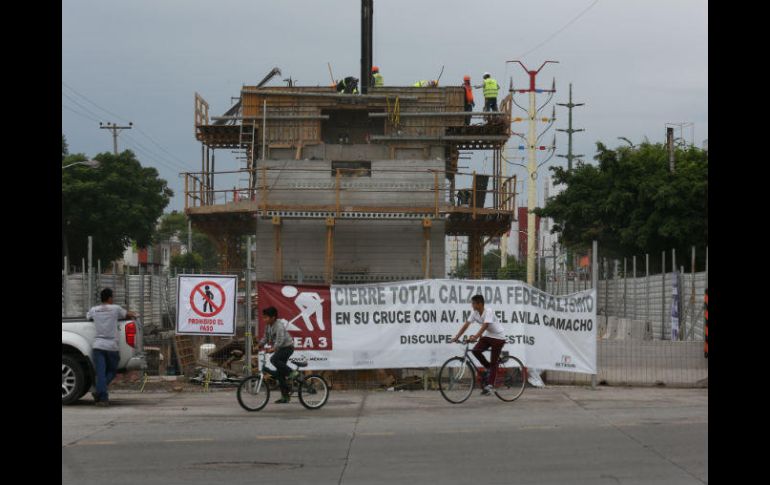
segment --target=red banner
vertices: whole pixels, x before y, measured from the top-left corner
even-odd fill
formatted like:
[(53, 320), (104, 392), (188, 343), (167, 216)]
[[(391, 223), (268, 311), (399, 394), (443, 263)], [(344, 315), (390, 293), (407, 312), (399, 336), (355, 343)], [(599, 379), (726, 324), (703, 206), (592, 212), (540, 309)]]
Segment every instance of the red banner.
[(259, 339), (265, 335), (265, 325), (262, 319), (262, 311), (271, 306), (276, 308), (278, 312), (278, 319), (286, 319), (288, 333), (293, 337), (295, 350), (313, 350), (317, 351), (332, 350), (331, 294), (329, 286), (321, 285), (303, 285), (257, 282), (259, 324), (258, 331)]

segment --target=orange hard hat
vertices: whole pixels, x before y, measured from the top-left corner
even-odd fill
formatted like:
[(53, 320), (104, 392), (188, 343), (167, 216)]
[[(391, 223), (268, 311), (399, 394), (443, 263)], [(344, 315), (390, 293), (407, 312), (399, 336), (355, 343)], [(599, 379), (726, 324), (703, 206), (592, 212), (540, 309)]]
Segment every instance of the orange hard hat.
[(469, 75), (465, 75), (463, 79), (465, 80), (463, 81), (470, 81), (471, 79)]
[(372, 68), (372, 72), (377, 72), (379, 71), (379, 67), (377, 66), (373, 66)]

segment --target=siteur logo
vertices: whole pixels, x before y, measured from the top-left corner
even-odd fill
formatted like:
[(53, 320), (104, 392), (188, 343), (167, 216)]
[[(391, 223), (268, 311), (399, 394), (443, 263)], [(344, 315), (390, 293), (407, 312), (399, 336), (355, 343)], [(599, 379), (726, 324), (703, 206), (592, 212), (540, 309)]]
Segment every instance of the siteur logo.
[(555, 366), (559, 368), (577, 368), (576, 364), (572, 363), (572, 357), (568, 355), (562, 355), (562, 359), (561, 362), (559, 362), (555, 363)]

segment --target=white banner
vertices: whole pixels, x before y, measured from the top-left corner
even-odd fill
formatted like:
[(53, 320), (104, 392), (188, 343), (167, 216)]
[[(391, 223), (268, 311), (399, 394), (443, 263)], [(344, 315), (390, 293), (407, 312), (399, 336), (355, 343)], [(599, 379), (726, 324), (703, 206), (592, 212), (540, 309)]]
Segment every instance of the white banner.
[(235, 334), (236, 303), (237, 293), (237, 276), (203, 275), (180, 275), (178, 279), (177, 312), (176, 333), (180, 335), (200, 335), (231, 336)]
[[(281, 311), (280, 317), (293, 321), (298, 330), (289, 332), (295, 337), (295, 358), (306, 357), (312, 369), (354, 369), (439, 367), (446, 359), (462, 351), (462, 346), (448, 343), (472, 313), (471, 297), (477, 294), (484, 296), (486, 309), (492, 309), (505, 330), (506, 342), (504, 349), (532, 368), (596, 374), (596, 291), (592, 289), (563, 296), (553, 296), (521, 282), (478, 280), (421, 280), (407, 282), (358, 285), (334, 285), (329, 288), (329, 301), (318, 300), (318, 309), (314, 315), (322, 315), (322, 306), (330, 309), (330, 321), (324, 326), (314, 325), (313, 315), (297, 321), (295, 313), (301, 313), (301, 307), (293, 300), (304, 294), (301, 285), (279, 285), (266, 302), (260, 298), (260, 306), (275, 306), (292, 310)], [(322, 329), (326, 332), (322, 348), (306, 336)], [(479, 324), (471, 324), (465, 335), (472, 335), (478, 331)]]

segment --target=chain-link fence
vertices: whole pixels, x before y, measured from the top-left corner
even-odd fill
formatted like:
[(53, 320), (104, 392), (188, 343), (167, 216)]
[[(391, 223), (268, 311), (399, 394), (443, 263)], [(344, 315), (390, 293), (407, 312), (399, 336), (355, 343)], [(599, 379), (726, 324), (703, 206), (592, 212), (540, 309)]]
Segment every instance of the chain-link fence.
[[(703, 296), (707, 286), (708, 271), (665, 273), (634, 275), (628, 260), (624, 271), (622, 260), (602, 261), (598, 263), (597, 350), (598, 375), (595, 382), (613, 385), (659, 385), (694, 386), (707, 384), (708, 366), (703, 352), (704, 340)], [(251, 271), (251, 295), (246, 298), (245, 271), (227, 273), (239, 276), (236, 333), (233, 337), (181, 337), (174, 334), (178, 273), (174, 271), (156, 271), (152, 274), (139, 274), (135, 267), (132, 272), (118, 274), (93, 271), (90, 298), (88, 270), (62, 272), (62, 317), (84, 316), (90, 305), (97, 304), (100, 290), (108, 286), (114, 290), (114, 302), (142, 314), (149, 375), (174, 375), (184, 373), (187, 378), (203, 382), (201, 369), (214, 369), (204, 374), (212, 384), (230, 385), (245, 372), (245, 337), (248, 314), (256, 327), (256, 275)], [(373, 388), (394, 389), (435, 388), (438, 369), (396, 369), (326, 372), (326, 376), (338, 388), (368, 389)], [(589, 289), (594, 285), (590, 273), (544, 272), (545, 277), (537, 284), (549, 293), (561, 295)], [(588, 384), (593, 380), (590, 375), (551, 371), (544, 374), (546, 383)], [(360, 283), (359, 279), (345, 276), (334, 284)], [(482, 279), (497, 279), (501, 275), (496, 271), (487, 271)], [(678, 314), (679, 333), (672, 332), (673, 314)], [(381, 281), (397, 281), (398, 275), (382, 274)], [(678, 289), (677, 311), (673, 311), (675, 281)], [(291, 283), (303, 283), (301, 270), (296, 277)], [(519, 280), (526, 280), (526, 274), (507, 275)], [(183, 363), (185, 351), (193, 365)], [(201, 273), (218, 274), (214, 270)]]

